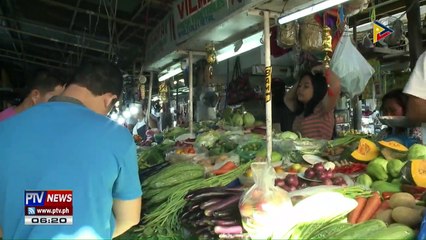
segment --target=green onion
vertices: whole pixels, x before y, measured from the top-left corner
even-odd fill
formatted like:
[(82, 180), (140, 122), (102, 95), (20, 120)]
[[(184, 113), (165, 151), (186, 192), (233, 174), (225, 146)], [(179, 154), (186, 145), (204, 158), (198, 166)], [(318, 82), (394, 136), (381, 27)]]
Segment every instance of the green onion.
[(355, 185), (355, 186), (340, 188), (339, 188), (335, 190), (334, 191), (338, 192), (349, 198), (353, 198), (354, 199), (357, 197), (369, 197), (372, 195), (372, 191), (368, 189), (363, 186), (359, 185)]

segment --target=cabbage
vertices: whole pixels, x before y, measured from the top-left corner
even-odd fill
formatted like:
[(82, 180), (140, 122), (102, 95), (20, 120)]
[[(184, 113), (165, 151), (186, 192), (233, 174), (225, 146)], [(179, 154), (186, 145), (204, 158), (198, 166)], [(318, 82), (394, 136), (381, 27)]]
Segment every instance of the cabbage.
[(232, 111), (234, 111), (230, 108), (226, 108), (224, 111), (223, 116), (224, 120), (228, 123), (231, 123), (232, 121)]
[(235, 113), (232, 118), (232, 122), (234, 126), (243, 126), (243, 119), (241, 115), (242, 114), (236, 113)]
[(250, 113), (246, 112), (248, 113), (244, 114), (243, 119), (244, 127), (246, 127), (246, 128), (254, 126), (255, 120), (254, 116)]
[(200, 146), (205, 146), (203, 147), (209, 148), (213, 147), (216, 142), (220, 137), (221, 136), (218, 132), (214, 131), (210, 131), (200, 134), (196, 139), (196, 144)]
[(419, 159), (426, 159), (426, 146), (419, 144), (414, 144), (409, 148), (408, 155), (408, 160)]
[(298, 135), (295, 133), (290, 131), (286, 131), (284, 132), (283, 132), (279, 134), (278, 134), (280, 139), (285, 140), (294, 140), (298, 139)]

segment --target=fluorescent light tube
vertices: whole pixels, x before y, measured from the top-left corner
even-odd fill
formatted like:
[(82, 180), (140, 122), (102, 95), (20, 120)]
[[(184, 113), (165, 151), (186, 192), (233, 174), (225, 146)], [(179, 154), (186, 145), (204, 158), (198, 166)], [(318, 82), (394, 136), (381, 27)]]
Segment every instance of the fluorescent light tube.
[(232, 44), (226, 47), (219, 50), (216, 58), (218, 63), (219, 62), (220, 62), (230, 58), (238, 55), (256, 48), (262, 45), (261, 41), (260, 40), (262, 37), (263, 33), (262, 31), (243, 39), (243, 43), (239, 50), (236, 52), (234, 52), (234, 44)]
[(282, 17), (278, 20), (279, 24), (284, 24), (295, 20), (312, 14), (318, 12), (322, 11), (327, 9), (345, 2), (350, 1), (348, 0), (322, 0), (324, 1), (317, 2), (310, 6), (294, 12), (289, 14)]
[(180, 73), (182, 73), (182, 69), (181, 68), (177, 68), (169, 71), (165, 74), (159, 77), (159, 81), (164, 81)]

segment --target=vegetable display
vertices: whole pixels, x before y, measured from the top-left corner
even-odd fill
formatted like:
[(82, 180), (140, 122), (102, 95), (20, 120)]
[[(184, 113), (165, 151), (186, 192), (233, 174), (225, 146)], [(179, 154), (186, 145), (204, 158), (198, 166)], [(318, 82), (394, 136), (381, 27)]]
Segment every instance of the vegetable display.
[[(262, 135), (247, 134), (255, 124), (255, 118), (241, 112), (236, 112), (227, 117), (233, 127), (213, 130), (212, 125), (221, 127), (214, 122), (202, 127), (202, 132), (197, 132), (189, 139), (184, 136), (174, 135), (172, 130), (165, 134), (166, 141), (149, 148), (144, 147), (138, 154), (140, 169), (139, 173), (143, 189), (143, 208), (141, 224), (134, 228), (128, 238), (149, 239), (245, 239), (250, 237), (254, 239), (362, 239), (413, 239), (418, 231), (425, 211), (426, 181), (418, 170), (425, 166), (426, 146), (414, 145), (408, 149), (399, 143), (382, 141), (374, 143), (367, 135), (352, 133), (331, 141), (326, 141), (302, 138), (291, 132), (273, 134), (272, 165), (264, 163), (266, 156), (266, 145)], [(185, 133), (187, 129), (178, 129), (175, 133)]]
[[(165, 201), (160, 204), (155, 205), (153, 209), (146, 214), (143, 218), (143, 224), (139, 228), (140, 233), (137, 235), (140, 237), (145, 238), (149, 237), (150, 239), (155, 236), (162, 239), (165, 238), (179, 238), (181, 222), (178, 218), (180, 217), (186, 202), (185, 197), (190, 191), (209, 187), (215, 187), (226, 186), (246, 171), (250, 164), (251, 163), (246, 163), (231, 171), (224, 174), (204, 179), (196, 179), (181, 183), (177, 186), (168, 189), (170, 192)], [(183, 170), (191, 167), (181, 163), (179, 166), (170, 170), (170, 167), (166, 168), (160, 173), (149, 178), (145, 184), (155, 184), (156, 181), (167, 176), (180, 175), (184, 175), (187, 170)], [(181, 169), (177, 172), (176, 168)]]
[(183, 227), (189, 231), (190, 238), (196, 237), (206, 239), (217, 239), (222, 234), (242, 234), (243, 230), (241, 224), (241, 217), (238, 211), (238, 204), (244, 189), (231, 189), (224, 187), (216, 187), (214, 188), (205, 188), (189, 192), (185, 197), (186, 203), (183, 212), (181, 216)]

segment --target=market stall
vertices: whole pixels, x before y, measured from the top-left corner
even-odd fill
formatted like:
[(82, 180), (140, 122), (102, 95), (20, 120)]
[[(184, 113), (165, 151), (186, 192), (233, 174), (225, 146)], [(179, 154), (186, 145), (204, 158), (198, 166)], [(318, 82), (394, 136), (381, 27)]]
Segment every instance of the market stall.
[[(194, 122), (189, 128), (177, 127), (163, 132), (156, 145), (141, 150), (139, 155), (140, 173), (144, 193), (143, 200), (142, 222), (125, 237), (186, 239), (190, 238), (207, 239), (364, 239), (390, 238), (395, 239), (412, 239), (419, 234), (425, 206), (423, 194), (426, 186), (421, 173), (426, 146), (419, 144), (404, 145), (395, 141), (378, 139), (374, 133), (363, 133), (359, 131), (342, 131), (339, 137), (329, 140), (306, 138), (297, 133), (286, 131), (281, 133), (272, 131), (271, 80), (270, 38), (264, 38), (264, 90), (266, 118), (258, 119), (242, 105), (225, 109), (221, 118), (214, 121)], [(252, 4), (249, 9), (259, 19), (259, 13), (263, 16), (264, 36), (269, 36), (271, 6), (262, 5)], [(320, 30), (324, 39), (319, 43), (326, 54), (321, 55), (322, 63), (333, 63), (332, 49), (339, 46), (332, 44), (329, 32)], [(294, 13), (312, 6), (303, 1)], [(192, 61), (189, 60), (190, 86), (192, 81)], [(391, 119), (389, 125), (396, 124), (395, 119)], [(361, 93), (368, 81), (362, 84)], [(354, 94), (355, 90), (346, 92)], [(371, 70), (368, 79), (372, 76)], [(318, 11), (329, 10), (325, 8)]]

